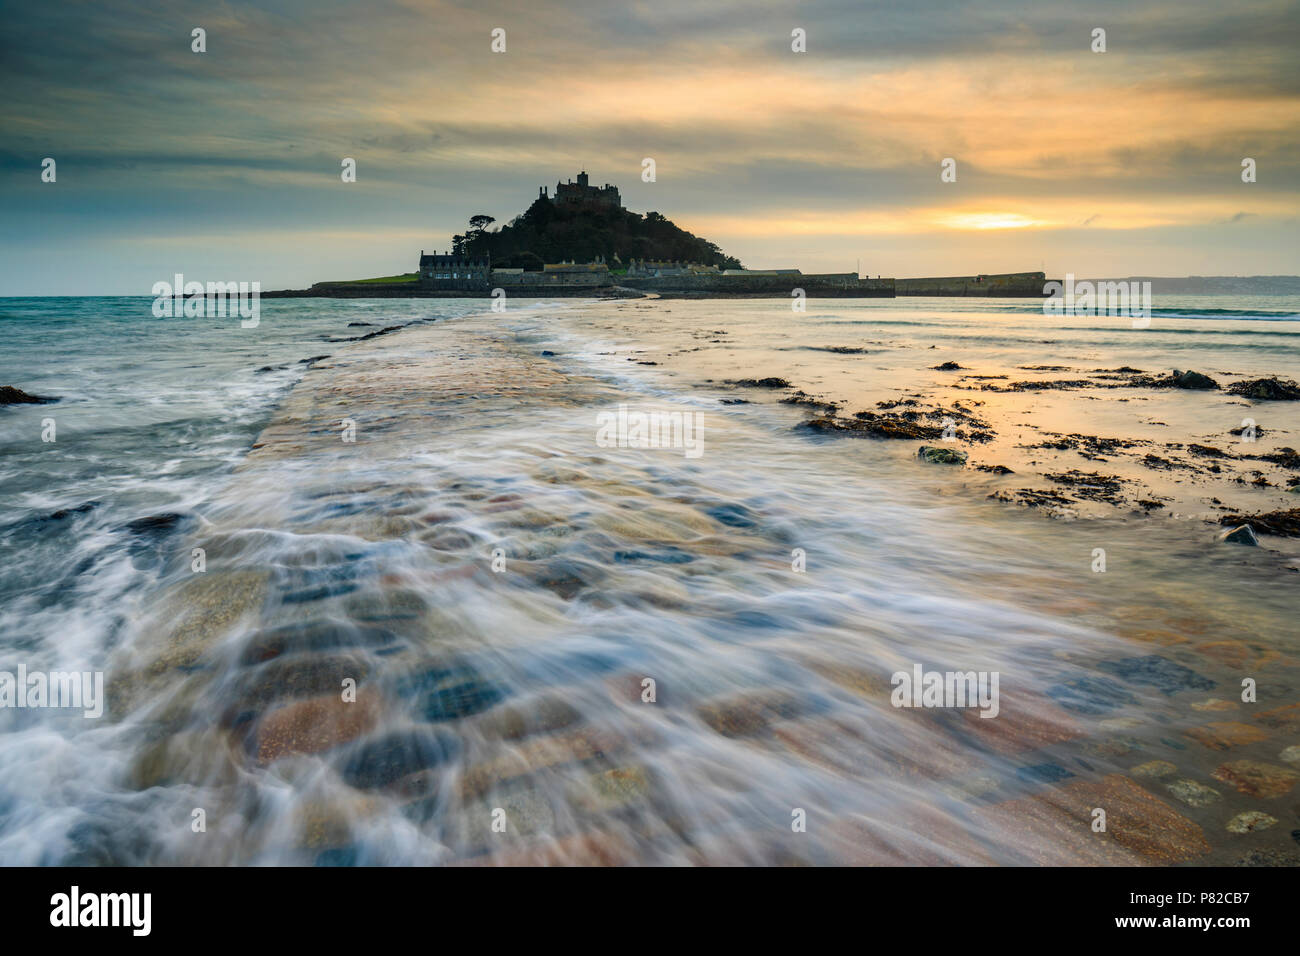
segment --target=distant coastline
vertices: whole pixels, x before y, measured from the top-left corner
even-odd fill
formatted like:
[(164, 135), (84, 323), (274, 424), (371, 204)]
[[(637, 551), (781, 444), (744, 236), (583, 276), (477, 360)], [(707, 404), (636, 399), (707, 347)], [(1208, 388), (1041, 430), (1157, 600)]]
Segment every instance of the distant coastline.
[[(661, 298), (679, 299), (788, 298), (794, 288), (802, 288), (816, 297), (893, 297), (900, 296), (1040, 298), (1045, 273), (1021, 273), (1005, 275), (1023, 279), (1008, 291), (992, 288), (981, 290), (975, 276), (963, 277), (861, 280), (865, 282), (885, 284), (878, 287), (836, 289), (831, 285), (815, 281), (825, 277), (796, 275), (782, 276), (768, 288), (720, 288), (717, 280), (705, 289), (687, 287), (696, 277), (683, 277), (678, 281), (637, 279), (624, 280), (616, 274), (609, 285), (518, 284), (505, 287), (512, 296), (584, 298), (640, 298), (652, 293)], [(1271, 276), (1192, 276), (1180, 277), (1132, 276), (1119, 279), (1093, 279), (1092, 282), (1150, 282), (1153, 294), (1174, 295), (1250, 295), (1267, 296), (1300, 295), (1300, 276), (1279, 275)], [(491, 298), (491, 289), (434, 289), (416, 280), (359, 280), (346, 282), (320, 282), (307, 289), (275, 290), (261, 293), (266, 298)]]
[(266, 298), (491, 298), (499, 288), (509, 295), (533, 297), (635, 298), (652, 295), (664, 298), (786, 298), (799, 293), (822, 298), (887, 298), (914, 296), (1011, 298), (1043, 298), (1046, 275), (1038, 272), (902, 279), (861, 277), (855, 274), (814, 274), (757, 272), (751, 275), (694, 274), (626, 277), (605, 273), (584, 282), (565, 277), (562, 281), (549, 281), (546, 273), (492, 275), (498, 285), (445, 288), (420, 280), (388, 281), (320, 282), (305, 290), (278, 290), (261, 293)]

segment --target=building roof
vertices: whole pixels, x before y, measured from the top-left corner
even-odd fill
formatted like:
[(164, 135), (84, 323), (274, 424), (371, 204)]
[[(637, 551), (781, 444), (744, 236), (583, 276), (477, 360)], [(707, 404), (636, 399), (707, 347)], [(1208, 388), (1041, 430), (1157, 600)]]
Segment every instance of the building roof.
[(597, 272), (608, 271), (608, 266), (604, 263), (585, 263), (581, 264), (571, 263), (563, 263), (551, 264), (544, 264), (544, 272)]

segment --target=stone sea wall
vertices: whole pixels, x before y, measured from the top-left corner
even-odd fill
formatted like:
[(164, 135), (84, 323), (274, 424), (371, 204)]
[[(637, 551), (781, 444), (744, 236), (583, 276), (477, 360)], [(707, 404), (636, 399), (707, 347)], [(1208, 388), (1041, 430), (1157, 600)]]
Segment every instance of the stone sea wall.
[(1043, 297), (1046, 279), (1044, 272), (1024, 272), (1007, 274), (984, 274), (969, 276), (943, 277), (930, 277), (893, 280), (896, 296), (928, 296)]
[(620, 284), (629, 288), (664, 294), (692, 294), (714, 296), (779, 295), (788, 296), (796, 289), (802, 289), (809, 295), (847, 297), (893, 297), (895, 279), (863, 279), (852, 273), (837, 274), (772, 274), (748, 276), (727, 276), (711, 274), (650, 278), (621, 278)]

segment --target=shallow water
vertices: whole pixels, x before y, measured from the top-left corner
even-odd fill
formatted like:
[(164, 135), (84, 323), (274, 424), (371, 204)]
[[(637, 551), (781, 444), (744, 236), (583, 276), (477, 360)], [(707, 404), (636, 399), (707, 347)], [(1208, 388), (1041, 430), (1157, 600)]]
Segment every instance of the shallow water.
[[(806, 412), (769, 401), (724, 406), (737, 392), (702, 380), (805, 372), (819, 390), (859, 388), (862, 403), (905, 382), (898, 360), (876, 380), (811, 347), (883, 340), (929, 358), (963, 321), (995, 322), (987, 349), (1055, 364), (1067, 347), (1033, 348), (1023, 307), (979, 303), (980, 318), (909, 302), (814, 305), (802, 330), (764, 302), (570, 304), (467, 317), (479, 303), (262, 303), (266, 344), (200, 350), (223, 384), (182, 409), (183, 384), (158, 404), (195, 420), (193, 473), (169, 477), (157, 429), (126, 427), (138, 404), (119, 385), (116, 405), (43, 365), (40, 379), (7, 365), (4, 381), (69, 398), (7, 418), (6, 656), (34, 668), (107, 669), (110, 714), (101, 720), (32, 709), (0, 712), (0, 860), (9, 863), (419, 863), (484, 862), (1225, 863), (1292, 860), (1299, 798), (1284, 750), (1298, 740), (1294, 575), (1277, 551), (1209, 548), (1203, 524), (1112, 516), (1066, 524), (989, 501), (890, 443), (809, 439), (793, 429)], [(890, 706), (890, 674), (915, 666), (1000, 673), (1000, 714)], [(599, 447), (596, 414), (621, 404), (701, 414), (704, 451)], [(94, 454), (72, 441), (42, 482), (21, 437), (24, 422), (87, 407), (97, 409)], [(1215, 351), (1232, 371), (1284, 372), (1285, 337), (1261, 358), (1256, 324)], [(137, 352), (133, 390), (184, 379), (185, 355)], [(318, 348), (368, 311), (378, 325), (438, 319), (370, 342)], [(1080, 359), (1122, 365), (1132, 340), (1092, 337)], [(334, 357), (272, 384), (252, 368), (327, 353)], [(184, 516), (148, 534), (124, 529), (126, 521), (166, 511)], [(1230, 833), (1229, 821), (1256, 810), (1278, 821), (1259, 832)], [(686, 353), (703, 330), (726, 329), (731, 345)], [(98, 496), (102, 505), (37, 527), (51, 512)], [(1239, 702), (1242, 677), (1258, 681), (1259, 703)], [(1096, 806), (1110, 809), (1107, 834), (1090, 829)], [(192, 572), (192, 548), (204, 548), (206, 571)], [(339, 699), (347, 679), (357, 682), (356, 703)]]

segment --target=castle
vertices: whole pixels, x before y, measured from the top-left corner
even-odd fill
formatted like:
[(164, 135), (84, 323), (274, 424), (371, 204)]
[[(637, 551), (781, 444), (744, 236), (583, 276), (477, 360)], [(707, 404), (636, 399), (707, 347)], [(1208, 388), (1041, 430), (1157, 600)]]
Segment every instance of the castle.
[[(584, 171), (580, 171), (576, 183), (571, 180), (567, 183), (557, 182), (552, 202), (556, 204), (567, 203), (591, 203), (611, 206), (615, 208), (623, 208), (618, 188), (609, 184), (599, 187), (589, 185), (588, 174)], [(546, 187), (539, 187), (539, 198), (548, 199)]]

